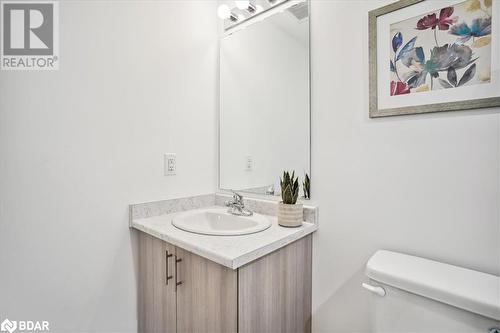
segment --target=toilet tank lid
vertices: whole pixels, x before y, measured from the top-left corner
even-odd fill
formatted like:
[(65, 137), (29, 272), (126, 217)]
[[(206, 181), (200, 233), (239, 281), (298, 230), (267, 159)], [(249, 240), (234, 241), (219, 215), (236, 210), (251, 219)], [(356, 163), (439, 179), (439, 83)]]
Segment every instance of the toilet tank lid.
[(488, 317), (500, 320), (500, 277), (456, 266), (414, 256), (379, 249), (369, 260), (366, 267), (366, 275), (373, 280), (419, 295)]

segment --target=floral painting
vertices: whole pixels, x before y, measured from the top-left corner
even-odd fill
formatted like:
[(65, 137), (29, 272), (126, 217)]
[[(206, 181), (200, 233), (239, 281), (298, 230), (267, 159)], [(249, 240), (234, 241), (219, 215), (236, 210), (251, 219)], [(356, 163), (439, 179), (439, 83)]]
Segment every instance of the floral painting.
[(389, 68), (391, 73), (390, 86), (390, 96), (427, 92), (443, 89), (455, 89), (466, 86), (489, 83), (491, 79), (491, 71), (492, 11), (492, 0), (469, 0), (449, 7), (443, 8), (408, 19), (390, 25), (390, 51)]

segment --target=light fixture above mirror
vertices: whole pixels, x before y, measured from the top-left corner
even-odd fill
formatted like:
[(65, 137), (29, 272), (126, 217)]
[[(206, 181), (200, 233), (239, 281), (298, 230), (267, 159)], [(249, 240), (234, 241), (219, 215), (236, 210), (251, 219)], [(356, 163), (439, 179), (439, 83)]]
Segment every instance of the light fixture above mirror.
[(293, 2), (293, 0), (220, 0), (221, 4), (218, 6), (217, 13), (218, 17), (224, 21), (224, 29), (227, 30), (248, 20), (262, 13), (289, 1)]

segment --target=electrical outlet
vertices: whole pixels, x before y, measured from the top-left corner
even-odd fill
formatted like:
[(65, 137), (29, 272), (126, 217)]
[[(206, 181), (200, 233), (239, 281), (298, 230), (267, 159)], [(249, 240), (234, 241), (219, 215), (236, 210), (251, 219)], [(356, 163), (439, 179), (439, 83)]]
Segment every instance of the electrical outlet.
[(164, 175), (166, 176), (175, 175), (176, 173), (176, 154), (174, 153), (166, 153), (164, 156)]
[(248, 171), (252, 171), (253, 169), (253, 160), (252, 156), (248, 155), (249, 156), (245, 156), (245, 170)]

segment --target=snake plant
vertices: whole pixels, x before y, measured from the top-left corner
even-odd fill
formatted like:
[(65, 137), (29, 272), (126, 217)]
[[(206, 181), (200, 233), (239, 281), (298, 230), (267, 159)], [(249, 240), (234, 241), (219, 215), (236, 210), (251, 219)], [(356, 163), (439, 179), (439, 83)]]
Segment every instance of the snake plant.
[(299, 190), (299, 184), (298, 177), (295, 177), (295, 171), (293, 171), (291, 175), (288, 171), (284, 171), (283, 176), (280, 180), (282, 200), (284, 204), (296, 204), (298, 196)]
[(306, 199), (310, 199), (310, 179), (308, 174), (306, 172), (305, 177), (305, 179), (303, 183), (303, 187), (304, 197)]

